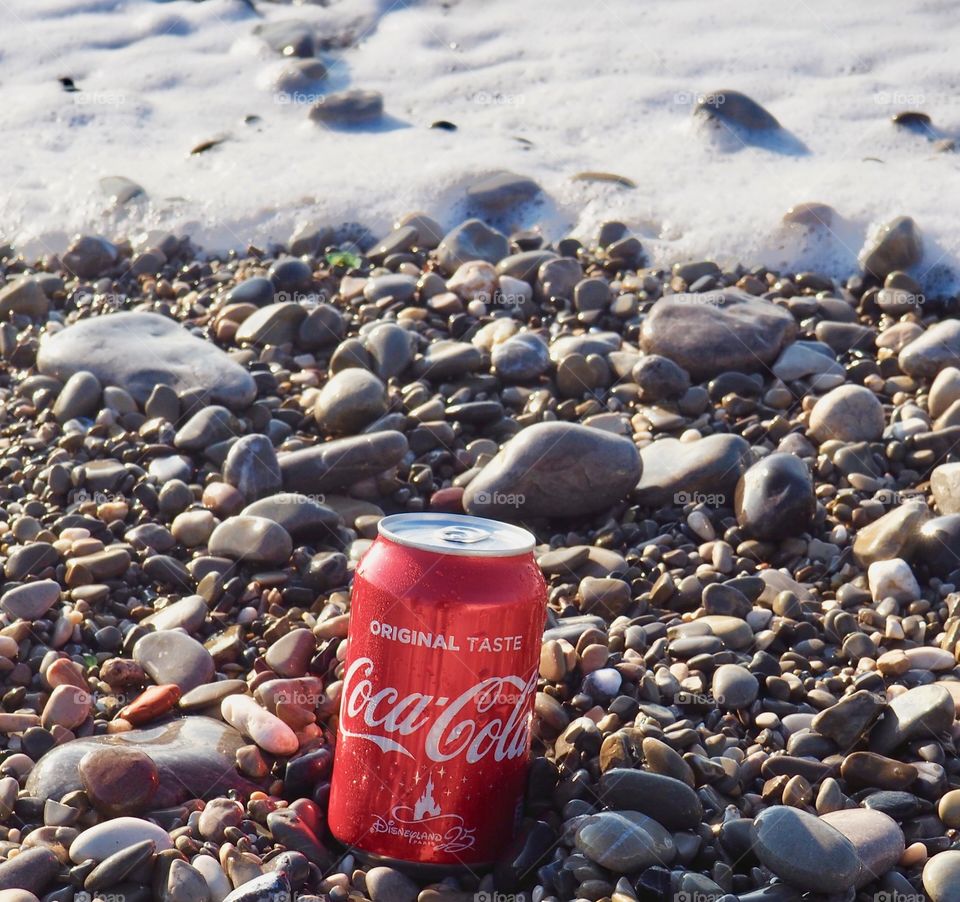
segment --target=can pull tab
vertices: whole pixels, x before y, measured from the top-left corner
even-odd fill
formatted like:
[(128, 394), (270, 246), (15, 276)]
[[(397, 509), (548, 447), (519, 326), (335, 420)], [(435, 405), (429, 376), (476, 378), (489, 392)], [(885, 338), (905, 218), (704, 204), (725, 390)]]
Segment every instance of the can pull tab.
[(444, 528), (438, 531), (438, 535), (442, 540), (459, 544), (473, 544), (489, 538), (490, 532), (484, 529), (476, 527), (452, 525)]

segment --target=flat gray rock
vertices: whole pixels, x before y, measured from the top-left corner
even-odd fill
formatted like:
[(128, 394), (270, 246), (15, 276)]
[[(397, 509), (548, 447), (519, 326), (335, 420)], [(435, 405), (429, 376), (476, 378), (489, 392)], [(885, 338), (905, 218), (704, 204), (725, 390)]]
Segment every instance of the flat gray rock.
[(504, 212), (512, 208), (530, 201), (542, 193), (540, 186), (530, 178), (506, 171), (502, 171), (481, 179), (469, 187), (466, 192), (468, 203), (487, 213), (495, 214)]
[(444, 236), (437, 250), (437, 259), (444, 271), (451, 274), (463, 263), (473, 260), (481, 260), (495, 264), (509, 254), (509, 242), (506, 236), (477, 219), (467, 219)]
[(777, 805), (764, 810), (755, 818), (753, 826), (754, 849), (761, 863), (786, 882), (800, 889), (824, 893), (838, 893), (855, 885), (860, 874), (861, 862), (854, 845), (839, 830), (812, 814), (789, 806)]
[(858, 260), (864, 271), (882, 279), (895, 270), (905, 270), (919, 263), (923, 256), (923, 244), (922, 237), (914, 220), (907, 216), (900, 216), (883, 225), (867, 241), (861, 251)]
[(953, 698), (949, 691), (941, 685), (934, 683), (913, 688), (893, 699), (884, 712), (880, 721), (872, 730), (870, 736), (870, 750), (885, 756), (907, 741), (916, 737), (932, 739), (947, 732), (954, 722), (955, 712)]
[(251, 375), (216, 346), (195, 336), (174, 321), (156, 314), (137, 312), (122, 312), (82, 320), (41, 340), (37, 360), (40, 372), (65, 380), (75, 373), (84, 370), (93, 374), (102, 384), (122, 387), (143, 405), (157, 384), (168, 385), (178, 392), (199, 388), (209, 393), (210, 400), (236, 410), (248, 407), (256, 396), (256, 386)]
[(945, 367), (954, 365), (960, 357), (960, 320), (950, 319), (934, 324), (915, 339), (903, 347), (898, 356), (898, 363), (901, 370), (910, 376), (929, 378), (936, 376)]
[(180, 630), (159, 630), (139, 638), (133, 650), (133, 657), (158, 685), (175, 684), (185, 693), (213, 679), (215, 670), (214, 662), (208, 651), (195, 639)]
[(699, 826), (703, 816), (702, 804), (694, 790), (681, 780), (659, 774), (625, 768), (611, 768), (600, 777), (599, 794), (601, 802), (616, 810), (638, 811), (650, 817), (670, 831), (689, 829)]
[(468, 513), (500, 519), (521, 519), (527, 517), (573, 517), (602, 510), (627, 496), (640, 474), (640, 456), (631, 440), (589, 427), (569, 423), (551, 422), (532, 425), (514, 436), (469, 484), (464, 495), (464, 508)]
[(390, 430), (340, 439), (278, 455), (285, 491), (315, 495), (319, 492), (331, 492), (346, 488), (359, 481), (384, 471), (398, 464), (408, 449), (406, 436), (402, 433)]
[(660, 439), (641, 449), (643, 472), (634, 494), (639, 503), (652, 507), (673, 504), (681, 505), (703, 501), (714, 506), (732, 506), (737, 482), (751, 463), (750, 447), (742, 437), (730, 434), (718, 434), (690, 442), (682, 442), (673, 438)]
[(796, 335), (797, 327), (793, 315), (784, 308), (736, 289), (728, 289), (700, 294), (683, 294), (667, 295), (655, 303), (643, 324), (641, 339), (642, 349), (671, 359), (690, 374), (694, 381), (702, 381), (726, 371), (751, 372), (768, 369)]
[(312, 121), (331, 127), (344, 127), (374, 123), (383, 118), (383, 97), (379, 92), (359, 89), (352, 89), (328, 94), (311, 108), (309, 115)]
[(283, 527), (295, 539), (309, 540), (313, 539), (328, 543), (337, 538), (337, 529), (341, 522), (341, 517), (336, 511), (312, 498), (296, 493), (278, 493), (258, 500), (249, 505), (241, 512), (241, 516), (251, 516), (269, 519)]
[(861, 887), (881, 877), (897, 864), (905, 849), (904, 835), (898, 824), (888, 815), (880, 811), (863, 808), (854, 808), (825, 813), (821, 819), (842, 833), (854, 846), (861, 860), (861, 872), (856, 883), (857, 887)]

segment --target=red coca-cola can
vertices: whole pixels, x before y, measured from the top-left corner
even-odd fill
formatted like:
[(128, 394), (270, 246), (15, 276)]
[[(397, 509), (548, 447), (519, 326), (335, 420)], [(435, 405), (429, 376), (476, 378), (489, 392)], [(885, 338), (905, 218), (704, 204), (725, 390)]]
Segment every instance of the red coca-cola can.
[(527, 530), (495, 521), (460, 515), (427, 513), (392, 515), (380, 521), (378, 537), (361, 561), (355, 573), (336, 751), (329, 806), (329, 827), (334, 836), (369, 859), (440, 867), (479, 866), (493, 862), (511, 838), (519, 818), (529, 757), (530, 731), (546, 605), (546, 586), (532, 553), (534, 538)]

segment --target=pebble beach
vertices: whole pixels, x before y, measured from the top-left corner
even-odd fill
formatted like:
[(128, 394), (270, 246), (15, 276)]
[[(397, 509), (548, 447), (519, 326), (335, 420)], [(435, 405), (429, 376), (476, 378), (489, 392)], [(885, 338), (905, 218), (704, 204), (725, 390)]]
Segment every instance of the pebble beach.
[[(953, 272), (956, 225), (944, 211), (956, 164), (949, 129), (919, 106), (872, 110), (898, 174), (918, 146), (940, 175), (937, 210), (920, 175), (880, 197), (865, 176), (860, 209), (842, 191), (801, 195), (792, 174), (819, 154), (812, 118), (787, 125), (751, 91), (691, 93), (684, 116), (723, 172), (792, 186), (730, 228), (655, 228), (634, 201), (644, 179), (568, 150), (579, 175), (559, 188), (557, 160), (504, 152), (488, 134), (474, 150), (498, 165), (463, 170), (440, 191), (361, 197), (350, 178), (341, 196), (260, 210), (263, 184), (218, 208), (186, 177), (187, 200), (165, 206), (148, 176), (174, 164), (159, 150), (155, 170), (102, 175), (96, 201), (66, 211), (29, 180), (6, 196), (0, 247), (0, 902), (801, 902), (960, 902), (960, 314)], [(491, 866), (431, 874), (370, 860), (332, 838), (326, 822), (355, 570), (387, 514), (464, 513), (520, 525), (532, 532), (549, 596), (531, 731), (530, 768), (518, 832)], [(292, 97), (279, 106), (311, 130), (347, 156), (398, 140), (408, 116), (366, 66), (370, 43), (404, 32), (379, 5), (142, 1), (136, 28), (158, 19), (195, 57), (215, 27), (241, 62), (253, 54)], [(203, 192), (219, 193), (235, 136), (196, 143), (194, 157), (213, 161)], [(42, 88), (74, 95), (109, 71), (92, 66)], [(452, 141), (463, 129), (438, 112), (422, 132)], [(413, 7), (454, 27), (463, 7)], [(117, 131), (120, 159), (137, 141), (127, 126)], [(109, 16), (94, 0), (75, 15)], [(327, 73), (346, 59), (352, 79)], [(58, 64), (88, 58), (74, 46)], [(403, 145), (414, 160), (423, 134)], [(663, 11), (650, 27), (676, 27)]]

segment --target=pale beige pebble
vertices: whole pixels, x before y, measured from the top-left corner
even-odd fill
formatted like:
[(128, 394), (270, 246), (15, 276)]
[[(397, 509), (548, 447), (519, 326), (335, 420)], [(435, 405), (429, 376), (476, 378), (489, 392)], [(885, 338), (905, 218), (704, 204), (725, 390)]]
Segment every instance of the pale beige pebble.
[(938, 814), (942, 822), (949, 828), (956, 828), (960, 827), (960, 789), (954, 789), (945, 793), (941, 798), (938, 804)]
[(16, 778), (9, 776), (0, 778), (0, 819), (4, 819), (10, 816), (13, 811), (19, 792), (19, 784)]
[(539, 672), (544, 679), (555, 682), (563, 680), (567, 673), (566, 663), (562, 648), (557, 640), (549, 640), (541, 645)]
[(894, 649), (880, 655), (876, 662), (876, 666), (878, 671), (885, 676), (899, 676), (907, 672), (910, 668), (910, 660), (902, 649)]
[(901, 558), (873, 562), (868, 569), (868, 581), (872, 597), (876, 601), (881, 601), (886, 598), (891, 597), (898, 601), (913, 601), (920, 597), (920, 587), (909, 564)]
[(86, 689), (87, 685), (83, 675), (83, 671), (80, 664), (64, 657), (53, 661), (40, 671), (51, 688), (55, 688), (61, 685), (71, 685), (81, 689)]
[(178, 542), (189, 548), (197, 547), (206, 543), (219, 521), (210, 510), (200, 509), (182, 512), (175, 517), (171, 525), (171, 533)]
[(232, 892), (232, 887), (219, 861), (211, 855), (197, 855), (191, 861), (192, 866), (201, 874), (206, 882), (210, 892), (211, 902), (221, 902)]
[(38, 897), (30, 891), (21, 889), (0, 889), (0, 902), (39, 902)]
[(71, 542), (73, 542), (89, 538), (91, 534), (89, 530), (83, 527), (70, 527), (61, 531), (60, 535), (60, 539)]
[(345, 614), (337, 615), (320, 622), (313, 628), (313, 632), (316, 637), (321, 639), (336, 638), (346, 638), (349, 622), (349, 614)]
[(954, 655), (945, 649), (929, 646), (905, 649), (904, 654), (908, 659), (912, 669), (939, 671), (951, 670), (957, 664)]
[(888, 616), (885, 621), (884, 637), (889, 640), (900, 641), (904, 639), (905, 635), (900, 619), (894, 616)]
[(499, 293), (496, 298), (497, 306), (504, 305), (507, 309), (514, 310), (530, 302), (533, 296), (533, 288), (527, 281), (507, 275), (500, 275), (499, 280)]
[(687, 518), (687, 524), (694, 533), (703, 540), (708, 542), (716, 538), (716, 532), (711, 522), (704, 512), (699, 510), (695, 510), (690, 513)]
[(931, 417), (937, 418), (943, 414), (955, 401), (960, 400), (960, 370), (956, 367), (945, 367), (936, 376), (931, 385), (928, 398), (928, 411)]
[(297, 751), (299, 743), (293, 730), (280, 719), (263, 708), (250, 696), (233, 695), (222, 700), (221, 713), (225, 721), (252, 740), (261, 748), (270, 753), (280, 755), (291, 755)]
[(59, 617), (55, 622), (50, 641), (51, 648), (61, 648), (73, 637), (75, 625), (68, 617)]
[(888, 349), (898, 352), (904, 347), (923, 333), (923, 328), (915, 322), (901, 321), (893, 325), (879, 334), (875, 341), (876, 347)]
[(471, 340), (474, 345), (486, 350), (492, 350), (494, 346), (507, 340), (519, 331), (519, 324), (513, 319), (509, 317), (498, 317), (480, 328)]
[(48, 729), (56, 723), (71, 730), (81, 725), (86, 719), (92, 709), (92, 699), (89, 692), (70, 685), (61, 685), (54, 689), (41, 715), (41, 724)]
[(100, 540), (90, 537), (76, 540), (71, 543), (69, 552), (71, 556), (78, 557), (99, 552), (104, 550), (104, 544)]
[(11, 636), (0, 635), (0, 656), (12, 661), (18, 656), (19, 648), (18, 644)]
[(606, 665), (609, 655), (609, 651), (606, 646), (599, 644), (594, 644), (586, 647), (580, 655), (580, 661), (581, 671), (586, 674), (601, 669)]
[(126, 502), (118, 501), (111, 501), (99, 505), (97, 509), (97, 518), (106, 523), (110, 523), (117, 520), (125, 520), (129, 512), (129, 506)]
[(156, 824), (140, 818), (132, 817), (119, 817), (102, 822), (83, 831), (70, 846), (70, 857), (73, 862), (80, 863), (89, 859), (99, 862), (120, 850), (147, 839), (154, 840), (158, 852), (172, 847), (172, 843), (166, 831)]
[(462, 263), (446, 283), (447, 290), (454, 293), (463, 300), (467, 301), (477, 298), (486, 302), (491, 302), (497, 283), (497, 275), (495, 267), (486, 261), (475, 260)]
[(907, 846), (899, 862), (900, 867), (911, 868), (921, 866), (927, 861), (928, 853), (925, 845), (921, 842), (916, 842)]

